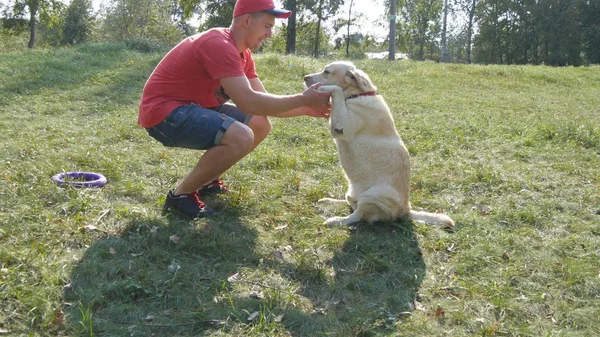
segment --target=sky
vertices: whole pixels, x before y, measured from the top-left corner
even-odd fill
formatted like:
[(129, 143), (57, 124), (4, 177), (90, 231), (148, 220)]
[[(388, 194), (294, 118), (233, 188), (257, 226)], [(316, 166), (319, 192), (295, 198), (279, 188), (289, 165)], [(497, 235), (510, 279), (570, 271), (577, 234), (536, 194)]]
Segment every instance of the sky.
[[(363, 13), (365, 16), (366, 26), (361, 26), (361, 32), (382, 37), (388, 36), (389, 28), (389, 21), (387, 21), (388, 10), (384, 7), (383, 0), (353, 0), (352, 11), (354, 13)], [(346, 0), (341, 12), (345, 13), (346, 18), (347, 17), (350, 1)], [(378, 27), (373, 23), (374, 21), (385, 22), (385, 27)], [(358, 30), (358, 27), (353, 28)]]

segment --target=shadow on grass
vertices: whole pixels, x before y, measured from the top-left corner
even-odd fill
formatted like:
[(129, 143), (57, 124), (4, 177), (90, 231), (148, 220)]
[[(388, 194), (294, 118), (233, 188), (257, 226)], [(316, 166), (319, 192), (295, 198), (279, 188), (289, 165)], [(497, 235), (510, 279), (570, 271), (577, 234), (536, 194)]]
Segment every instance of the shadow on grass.
[(71, 286), (65, 289), (64, 300), (72, 306), (66, 310), (69, 325), (75, 327), (81, 335), (99, 334), (109, 336), (152, 336), (197, 335), (199, 331), (218, 327), (222, 323), (211, 319), (227, 319), (231, 314), (231, 308), (226, 305), (217, 305), (212, 301), (222, 293), (227, 285), (227, 278), (242, 266), (258, 264), (254, 250), (256, 233), (239, 222), (236, 217), (224, 216), (190, 222), (179, 219), (172, 215), (167, 218), (133, 219), (120, 234), (108, 236), (94, 243), (85, 253), (71, 273)]
[[(410, 221), (401, 220), (396, 222), (371, 224), (361, 223), (355, 227), (351, 227), (352, 233), (340, 251), (334, 254), (332, 263), (335, 274), (333, 282), (324, 280), (302, 281), (305, 285), (302, 290), (303, 295), (310, 299), (315, 307), (313, 313), (290, 312), (285, 323), (294, 336), (332, 335), (337, 336), (365, 336), (378, 335), (393, 327), (394, 323), (400, 321), (405, 314), (414, 311), (414, 302), (425, 274), (426, 267)], [(314, 270), (312, 275), (318, 275), (319, 271)]]
[[(236, 336), (250, 328), (259, 334), (303, 336), (327, 335), (342, 336), (366, 336), (384, 331), (399, 319), (400, 313), (409, 311), (425, 274), (425, 265), (410, 223), (400, 222), (373, 225), (359, 224), (344, 245), (323, 270), (315, 270), (313, 264), (272, 265), (272, 270), (302, 287), (293, 292), (311, 304), (307, 306), (291, 306), (268, 297), (261, 299), (244, 296), (232, 290), (228, 277), (242, 269), (257, 270), (266, 267), (256, 251), (257, 232), (242, 223), (231, 211), (229, 215), (189, 222), (174, 217), (162, 218), (132, 219), (121, 233), (102, 238), (89, 247), (72, 272), (71, 285), (65, 289), (64, 300), (71, 305), (66, 310), (69, 326), (75, 327), (79, 335), (134, 336), (202, 336), (218, 331)], [(269, 312), (268, 323), (252, 327), (246, 319), (250, 313), (257, 311)], [(273, 324), (273, 313), (281, 314), (281, 324)], [(334, 278), (324, 276), (324, 270), (334, 270)]]

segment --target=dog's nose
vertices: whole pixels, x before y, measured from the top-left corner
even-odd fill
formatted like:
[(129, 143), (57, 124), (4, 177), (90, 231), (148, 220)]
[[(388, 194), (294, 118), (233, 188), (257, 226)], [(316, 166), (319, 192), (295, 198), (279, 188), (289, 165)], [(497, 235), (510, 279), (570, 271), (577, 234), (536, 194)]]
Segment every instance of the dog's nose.
[(304, 76), (304, 80), (306, 81), (310, 80), (310, 76), (308, 75), (306, 76)]

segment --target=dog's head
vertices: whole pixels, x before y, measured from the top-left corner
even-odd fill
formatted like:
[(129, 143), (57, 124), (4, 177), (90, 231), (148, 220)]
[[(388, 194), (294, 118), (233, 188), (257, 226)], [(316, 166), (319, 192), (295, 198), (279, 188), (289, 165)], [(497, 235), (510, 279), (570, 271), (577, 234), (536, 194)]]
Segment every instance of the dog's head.
[(322, 83), (326, 85), (338, 85), (344, 92), (344, 96), (346, 97), (372, 91), (376, 91), (376, 87), (375, 87), (366, 73), (356, 67), (353, 63), (345, 61), (337, 61), (327, 65), (322, 72), (306, 75), (304, 79), (306, 86), (310, 86), (316, 83)]

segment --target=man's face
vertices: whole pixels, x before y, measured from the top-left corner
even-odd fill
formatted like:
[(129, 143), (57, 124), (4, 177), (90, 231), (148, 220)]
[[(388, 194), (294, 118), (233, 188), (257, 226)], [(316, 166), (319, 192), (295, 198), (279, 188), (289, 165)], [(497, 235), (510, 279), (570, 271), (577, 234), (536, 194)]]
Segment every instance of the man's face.
[(275, 23), (275, 16), (267, 13), (257, 13), (248, 16), (247, 18), (248, 22), (247, 27), (247, 39), (246, 41), (248, 46), (253, 53), (259, 50), (262, 44), (262, 41), (271, 37), (273, 28)]

